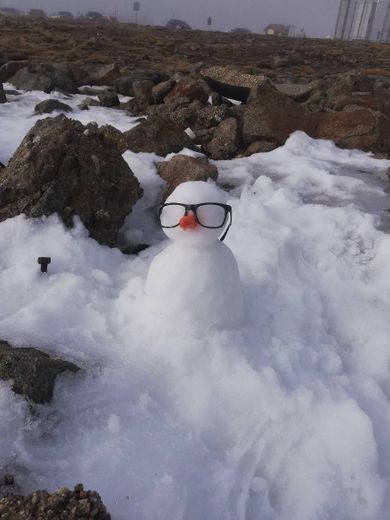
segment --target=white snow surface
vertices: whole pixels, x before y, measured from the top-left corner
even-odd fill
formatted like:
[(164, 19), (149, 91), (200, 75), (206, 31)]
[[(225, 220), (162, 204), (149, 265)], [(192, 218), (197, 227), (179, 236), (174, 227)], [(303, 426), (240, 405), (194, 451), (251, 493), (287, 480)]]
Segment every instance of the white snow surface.
[[(162, 185), (154, 170), (152, 154), (123, 154), (147, 191), (126, 223), (125, 234), (151, 239), (152, 247), (133, 258), (94, 242), (79, 222), (72, 230), (65, 229), (56, 216), (40, 220), (27, 220), (23, 215), (0, 223), (0, 337), (18, 345), (32, 345), (82, 366), (84, 373), (60, 377), (53, 404), (38, 407), (32, 416), (23, 400), (10, 391), (10, 383), (0, 382), (0, 466), (21, 474), (28, 473), (31, 488), (54, 489), (79, 482), (99, 491), (114, 520), (144, 519), (223, 520), (387, 520), (390, 516), (389, 484), (390, 470), (390, 319), (390, 238), (380, 211), (390, 207), (381, 178), (390, 164), (358, 151), (343, 151), (326, 141), (316, 141), (297, 131), (279, 150), (242, 159), (219, 162), (220, 183), (232, 186), (228, 201), (233, 207), (233, 225), (225, 241), (238, 261), (245, 302), (245, 319), (241, 328), (225, 330), (156, 317), (151, 318), (143, 301), (144, 282), (151, 261), (167, 244), (151, 219), (138, 231), (142, 216), (150, 215)], [(1, 161), (6, 162), (33, 121), (31, 99), (45, 96), (33, 92), (0, 106)], [(117, 111), (95, 111), (100, 124), (107, 116), (116, 127), (126, 127), (125, 115)], [(52, 256), (48, 277), (38, 274), (37, 256)]]

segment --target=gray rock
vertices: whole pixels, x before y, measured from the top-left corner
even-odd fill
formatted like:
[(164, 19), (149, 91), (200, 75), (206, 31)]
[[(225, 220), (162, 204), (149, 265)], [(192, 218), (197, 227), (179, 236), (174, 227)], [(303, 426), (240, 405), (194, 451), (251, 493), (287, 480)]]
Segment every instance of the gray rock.
[(45, 63), (30, 63), (28, 67), (25, 67), (17, 71), (9, 80), (17, 89), (28, 90), (40, 90), (49, 93), (54, 90), (57, 90), (68, 93), (73, 93), (77, 92), (77, 85), (69, 66), (60, 64), (56, 65), (53, 65)]
[(114, 81), (114, 87), (117, 92), (123, 95), (130, 96), (134, 96), (133, 83), (136, 81), (150, 81), (154, 84), (160, 83), (169, 79), (169, 76), (163, 73), (150, 71), (144, 71), (140, 70), (130, 72)]
[(98, 94), (98, 98), (102, 106), (111, 108), (113, 107), (117, 107), (121, 104), (117, 95), (114, 91), (103, 91)]
[(40, 114), (49, 113), (50, 113), (56, 110), (58, 111), (67, 112), (71, 112), (72, 108), (68, 105), (61, 102), (55, 99), (50, 99), (41, 102), (36, 105), (34, 109), (35, 112)]
[(157, 155), (164, 156), (170, 153), (181, 151), (185, 147), (192, 147), (192, 142), (188, 135), (173, 121), (169, 118), (165, 118), (157, 116), (151, 116), (134, 128), (124, 133), (128, 144), (128, 149), (137, 152), (147, 152), (156, 153)]
[(7, 102), (6, 95), (4, 91), (2, 83), (0, 81), (0, 104), (2, 104)]
[(92, 237), (102, 244), (116, 246), (119, 229), (135, 203), (142, 196), (142, 191), (136, 178), (116, 147), (106, 141), (104, 135), (95, 124), (83, 126), (80, 122), (61, 116), (39, 120), (26, 136), (5, 169), (0, 171), (0, 221), (22, 213), (34, 218), (57, 213), (68, 227), (73, 227), (73, 216), (78, 215)]
[(29, 63), (29, 61), (25, 60), (16, 60), (14, 61), (9, 61), (4, 64), (0, 67), (0, 83), (2, 82), (6, 82), (17, 72), (22, 68), (28, 67)]
[(13, 380), (12, 390), (37, 404), (44, 404), (50, 402), (53, 396), (55, 385), (55, 381), (58, 375), (66, 371), (75, 373), (80, 370), (78, 366), (70, 362), (57, 359), (53, 359), (47, 354), (35, 348), (17, 348), (13, 347), (7, 342), (0, 340), (0, 379), (4, 381)]
[(265, 75), (255, 75), (242, 73), (228, 67), (214, 66), (201, 70), (201, 75), (211, 88), (220, 95), (242, 101), (246, 101), (250, 91), (254, 86), (261, 85), (268, 81)]
[(162, 103), (165, 97), (171, 91), (175, 84), (175, 81), (171, 79), (168, 80), (160, 83), (154, 86), (151, 93), (153, 102), (156, 104), (158, 104)]

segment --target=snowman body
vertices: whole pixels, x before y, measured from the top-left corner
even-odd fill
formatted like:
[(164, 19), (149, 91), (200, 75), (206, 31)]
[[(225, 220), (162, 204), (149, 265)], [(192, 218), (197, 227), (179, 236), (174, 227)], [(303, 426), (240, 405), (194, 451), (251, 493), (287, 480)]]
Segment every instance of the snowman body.
[[(150, 304), (159, 315), (186, 319), (204, 326), (229, 327), (239, 325), (243, 316), (243, 301), (239, 273), (237, 263), (230, 249), (218, 239), (223, 230), (209, 229), (199, 226), (189, 229), (183, 229), (178, 227), (164, 231), (173, 241), (154, 258), (150, 266), (145, 287), (145, 292)], [(208, 202), (221, 202), (224, 194), (215, 185), (199, 181), (180, 184), (166, 201), (193, 204)]]

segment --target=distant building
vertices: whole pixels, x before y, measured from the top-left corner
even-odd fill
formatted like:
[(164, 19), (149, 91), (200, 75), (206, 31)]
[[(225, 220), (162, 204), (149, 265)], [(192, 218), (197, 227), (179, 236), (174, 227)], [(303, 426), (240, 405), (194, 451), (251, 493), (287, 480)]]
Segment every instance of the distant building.
[(270, 24), (264, 29), (264, 33), (268, 35), (283, 36), (288, 36), (289, 34), (289, 26), (287, 26), (280, 24)]
[(376, 13), (378, 4), (378, 0), (340, 0), (339, 9), (334, 36), (336, 39), (349, 40), (359, 39), (366, 40), (371, 38)]
[(390, 0), (389, 0), (384, 16), (383, 26), (382, 26), (378, 39), (381, 41), (386, 42), (390, 42)]

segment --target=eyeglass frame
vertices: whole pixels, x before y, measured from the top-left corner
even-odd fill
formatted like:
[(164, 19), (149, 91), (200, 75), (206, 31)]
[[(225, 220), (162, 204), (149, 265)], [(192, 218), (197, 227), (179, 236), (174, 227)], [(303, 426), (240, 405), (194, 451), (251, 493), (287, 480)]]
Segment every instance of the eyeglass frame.
[[(209, 229), (222, 229), (226, 224), (228, 214), (230, 217), (228, 225), (225, 230), (223, 234), (219, 239), (220, 241), (224, 240), (230, 227), (232, 224), (232, 207), (227, 204), (212, 202), (206, 202), (197, 204), (171, 203), (162, 204), (159, 208), (159, 220), (162, 228), (169, 229), (175, 228), (179, 226), (180, 222), (173, 226), (164, 226), (161, 222), (161, 214), (164, 207), (169, 206), (181, 206), (185, 208), (185, 212), (183, 216), (187, 216), (188, 211), (193, 211), (192, 212), (197, 223), (202, 227)], [(201, 223), (198, 218), (197, 213), (197, 208), (201, 206), (207, 206), (205, 205), (221, 206), (225, 211), (224, 219), (221, 226), (207, 226)]]

